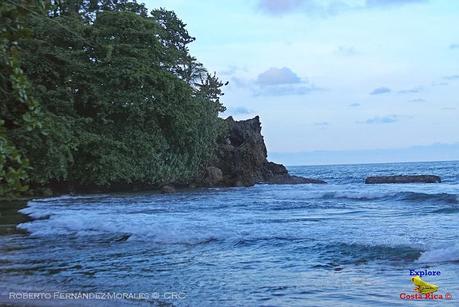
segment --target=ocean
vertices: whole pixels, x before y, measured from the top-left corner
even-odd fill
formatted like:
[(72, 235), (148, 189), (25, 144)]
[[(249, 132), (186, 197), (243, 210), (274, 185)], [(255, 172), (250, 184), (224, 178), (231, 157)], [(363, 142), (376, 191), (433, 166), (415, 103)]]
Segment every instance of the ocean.
[[(459, 306), (459, 162), (410, 163), (288, 167), (291, 174), (327, 180), (328, 185), (257, 185), (253, 187), (200, 189), (165, 195), (154, 193), (118, 194), (64, 196), (30, 201), (20, 212), (33, 218), (18, 225), (18, 232), (0, 235), (0, 289), (3, 303), (15, 295), (15, 303), (26, 302), (19, 292), (53, 295), (53, 301), (43, 297), (34, 299), (35, 304), (79, 305), (238, 306), (378, 306), (406, 305), (414, 291), (411, 281), (412, 272), (426, 272), (425, 281), (438, 285), (436, 301), (442, 305)], [(397, 174), (434, 174), (442, 177), (442, 184), (404, 184), (364, 185), (364, 177), (372, 175), (392, 175)], [(428, 272), (441, 272), (432, 277)]]

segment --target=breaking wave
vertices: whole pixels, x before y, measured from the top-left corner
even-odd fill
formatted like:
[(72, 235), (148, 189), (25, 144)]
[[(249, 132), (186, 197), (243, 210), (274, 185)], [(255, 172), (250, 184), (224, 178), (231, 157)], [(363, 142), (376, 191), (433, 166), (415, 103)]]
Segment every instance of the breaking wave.
[(386, 201), (393, 200), (397, 201), (416, 202), (438, 202), (450, 204), (459, 204), (458, 196), (457, 194), (443, 193), (433, 193), (433, 194), (418, 192), (394, 192), (372, 191), (366, 191), (364, 192), (356, 191), (354, 192), (329, 192), (325, 193), (320, 197), (323, 199), (340, 199), (344, 200), (365, 201)]
[(421, 256), (419, 257), (418, 262), (423, 263), (430, 263), (453, 262), (459, 262), (459, 246), (458, 244), (447, 247), (435, 249), (423, 252)]

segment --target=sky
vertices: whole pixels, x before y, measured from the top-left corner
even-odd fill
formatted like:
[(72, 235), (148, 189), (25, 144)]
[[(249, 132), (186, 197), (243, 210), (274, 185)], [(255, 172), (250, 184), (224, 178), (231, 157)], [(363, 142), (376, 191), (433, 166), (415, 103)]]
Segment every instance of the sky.
[[(237, 119), (245, 119), (260, 115), (262, 130), (269, 153), (278, 162), (302, 164), (317, 163), (311, 160), (311, 152), (324, 157), (319, 163), (329, 164), (340, 163), (339, 152), (347, 155), (346, 163), (396, 161), (459, 159), (459, 144), (459, 1), (443, 0), (236, 0), (227, 1), (206, 0), (150, 0), (145, 2), (149, 9), (160, 7), (172, 10), (185, 22), (190, 33), (197, 40), (190, 45), (191, 53), (211, 72), (215, 71), (223, 81), (229, 81), (223, 101), (228, 110), (221, 117), (232, 116)], [(432, 148), (419, 157), (419, 148)], [(397, 154), (402, 148), (405, 153), (402, 159)], [(386, 157), (381, 160), (380, 152), (386, 153)]]

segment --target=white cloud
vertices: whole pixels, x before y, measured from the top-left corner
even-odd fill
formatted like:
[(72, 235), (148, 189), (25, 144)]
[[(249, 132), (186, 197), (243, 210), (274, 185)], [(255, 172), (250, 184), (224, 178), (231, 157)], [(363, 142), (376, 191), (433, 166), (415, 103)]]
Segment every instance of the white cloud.
[(399, 119), (400, 118), (396, 115), (388, 115), (384, 116), (377, 116), (370, 118), (363, 122), (359, 122), (359, 123), (372, 124), (388, 124), (397, 122)]
[(280, 68), (275, 68), (273, 67), (259, 74), (256, 80), (256, 83), (262, 86), (280, 85), (289, 84), (297, 84), (302, 82), (301, 78), (290, 69), (286, 67)]
[(343, 12), (348, 11), (377, 8), (396, 7), (411, 4), (420, 4), (427, 3), (427, 0), (375, 0), (357, 1), (335, 0), (259, 0), (257, 7), (260, 11), (273, 16), (279, 16), (291, 13), (299, 12), (309, 14), (325, 16), (334, 15)]

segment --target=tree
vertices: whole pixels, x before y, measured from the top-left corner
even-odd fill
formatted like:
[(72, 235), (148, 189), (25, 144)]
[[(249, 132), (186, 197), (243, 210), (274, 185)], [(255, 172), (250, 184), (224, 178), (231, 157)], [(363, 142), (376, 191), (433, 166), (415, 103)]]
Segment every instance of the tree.
[(28, 159), (17, 147), (12, 138), (13, 134), (28, 132), (41, 129), (41, 111), (38, 102), (30, 96), (30, 84), (20, 65), (18, 40), (29, 35), (30, 31), (25, 25), (26, 19), (29, 15), (31, 10), (36, 8), (33, 1), (24, 1), (21, 6), (6, 2), (0, 2), (0, 98), (2, 102), (0, 109), (0, 195), (12, 195), (27, 190), (28, 186), (30, 168)]
[[(12, 161), (17, 157), (14, 151), (30, 163), (25, 164), (32, 187), (55, 185), (71, 185), (82, 188), (95, 187), (109, 188), (122, 185), (138, 184), (159, 185), (165, 183), (186, 183), (196, 177), (214, 154), (217, 139), (222, 130), (222, 121), (217, 114), (225, 109), (220, 102), (222, 83), (215, 74), (211, 75), (189, 52), (188, 45), (195, 40), (186, 30), (186, 26), (173, 12), (162, 9), (154, 10), (149, 16), (144, 6), (132, 1), (101, 1), (72, 0), (47, 2), (45, 14), (37, 12), (29, 14), (23, 23), (31, 35), (17, 37), (17, 56), (22, 59), (19, 69), (27, 78), (27, 97), (35, 97), (29, 108), (16, 109), (13, 99), (1, 113), (14, 118), (39, 110), (40, 129), (28, 129), (22, 121), (17, 127), (7, 126), (6, 133), (11, 150), (3, 155)], [(11, 75), (5, 74), (5, 84), (12, 82)], [(13, 97), (14, 93), (6, 88), (7, 94)], [(7, 45), (13, 42), (7, 37)]]

